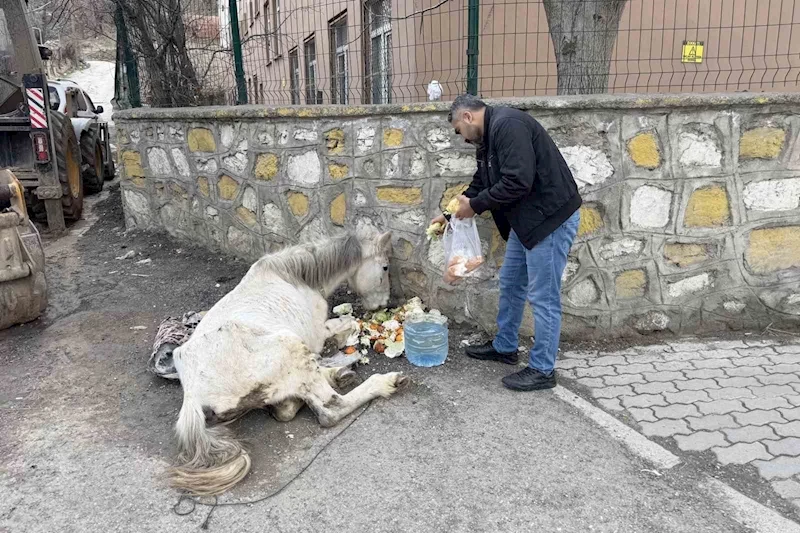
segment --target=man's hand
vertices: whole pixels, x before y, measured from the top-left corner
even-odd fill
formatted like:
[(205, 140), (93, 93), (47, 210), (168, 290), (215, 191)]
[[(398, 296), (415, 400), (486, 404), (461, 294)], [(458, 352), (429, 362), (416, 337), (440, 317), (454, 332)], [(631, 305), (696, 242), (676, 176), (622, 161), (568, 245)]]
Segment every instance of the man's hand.
[(463, 195), (458, 196), (459, 207), (455, 214), (456, 218), (461, 219), (474, 217), (475, 213), (470, 204), (470, 199)]
[(440, 215), (431, 220), (430, 225), (437, 224), (437, 223), (442, 225), (443, 227), (446, 223), (446, 219), (444, 215)]
[(431, 223), (426, 230), (426, 235), (428, 240), (436, 239), (441, 236), (444, 232), (445, 226), (447, 221), (444, 215), (439, 215), (431, 221)]

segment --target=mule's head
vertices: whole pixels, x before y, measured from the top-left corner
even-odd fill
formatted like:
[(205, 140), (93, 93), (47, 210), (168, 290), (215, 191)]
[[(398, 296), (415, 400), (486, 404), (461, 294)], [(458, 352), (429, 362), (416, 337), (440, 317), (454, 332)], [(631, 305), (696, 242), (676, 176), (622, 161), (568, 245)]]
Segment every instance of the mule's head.
[(348, 282), (350, 287), (355, 290), (367, 310), (376, 310), (387, 306), (390, 295), (389, 264), (392, 249), (391, 244), (391, 232), (381, 233), (374, 233), (360, 236), (362, 248), (362, 260), (359, 266)]

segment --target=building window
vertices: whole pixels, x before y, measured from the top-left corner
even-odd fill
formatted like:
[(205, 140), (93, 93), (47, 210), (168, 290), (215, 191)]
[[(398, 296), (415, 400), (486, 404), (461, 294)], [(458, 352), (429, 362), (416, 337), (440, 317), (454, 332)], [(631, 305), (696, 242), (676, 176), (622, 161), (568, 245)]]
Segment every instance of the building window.
[(252, 1), (252, 0), (249, 3), (249, 24), (252, 25), (254, 21), (255, 17), (254, 16), (254, 5)]
[(253, 87), (254, 99), (256, 104), (260, 104), (261, 102), (259, 98), (258, 85), (258, 75), (254, 75), (253, 78)]
[(259, 85), (260, 99), (260, 103), (265, 104), (266, 104), (265, 97), (264, 89), (264, 85), (262, 81)]
[(331, 55), (332, 91), (332, 103), (348, 104), (348, 49), (347, 18), (346, 13), (335, 19), (330, 25), (330, 41), (333, 52)]
[(317, 64), (315, 38), (313, 36), (304, 42), (306, 81), (306, 104), (322, 104), (321, 94), (318, 93), (316, 84), (317, 80)]
[(240, 6), (239, 4), (240, 22), (240, 31), (243, 31), (245, 35), (249, 32), (248, 17), (248, 4), (242, 1)]
[(265, 45), (266, 59), (268, 63), (270, 60), (270, 33), (272, 26), (270, 18), (269, 1), (267, 1), (263, 4), (265, 16)]
[(371, 98), (371, 104), (391, 103), (391, 7), (390, 0), (369, 0), (365, 5), (365, 18), (368, 23), (369, 34), (367, 40), (365, 63), (369, 88), (368, 93)]
[(281, 22), (280, 15), (281, 15), (280, 8), (280, 0), (273, 0), (273, 6), (272, 16), (273, 24), (272, 28), (273, 34), (273, 43), (274, 53), (277, 58), (281, 54), (280, 43)]
[(290, 76), (290, 81), (291, 101), (292, 105), (300, 105), (300, 66), (299, 61), (298, 50), (296, 47), (289, 52)]

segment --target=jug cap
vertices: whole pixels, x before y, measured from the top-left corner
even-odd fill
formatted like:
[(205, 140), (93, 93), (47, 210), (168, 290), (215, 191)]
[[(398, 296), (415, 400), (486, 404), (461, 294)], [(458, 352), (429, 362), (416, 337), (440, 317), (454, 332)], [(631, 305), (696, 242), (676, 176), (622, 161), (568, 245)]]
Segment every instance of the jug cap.
[(448, 323), (448, 318), (436, 310), (433, 310), (429, 312), (417, 312), (406, 316), (405, 323), (416, 323), (425, 322), (444, 325)]

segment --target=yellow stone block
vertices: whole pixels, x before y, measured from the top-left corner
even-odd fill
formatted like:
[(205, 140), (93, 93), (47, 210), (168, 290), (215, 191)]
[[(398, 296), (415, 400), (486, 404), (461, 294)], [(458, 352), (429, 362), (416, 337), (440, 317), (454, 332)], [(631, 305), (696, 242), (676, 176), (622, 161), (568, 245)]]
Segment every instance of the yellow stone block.
[(180, 198), (186, 200), (189, 198), (187, 191), (181, 186), (177, 184), (173, 183), (171, 185), (171, 189), (174, 197)]
[(774, 159), (779, 156), (783, 148), (785, 142), (786, 134), (784, 130), (777, 128), (763, 127), (746, 131), (740, 139), (739, 155), (740, 159)]
[(623, 299), (627, 299), (643, 297), (646, 291), (647, 281), (646, 272), (641, 269), (635, 269), (622, 272), (616, 276), (615, 281), (616, 297)]
[(145, 187), (146, 183), (146, 182), (145, 178), (136, 176), (138, 177), (135, 177), (131, 179), (132, 183), (136, 186), (141, 188)]
[(249, 209), (243, 206), (239, 206), (236, 210), (237, 215), (246, 225), (251, 226), (255, 225), (257, 219), (256, 214)]
[(329, 174), (333, 180), (339, 180), (347, 177), (349, 171), (349, 167), (345, 164), (334, 163), (330, 163), (328, 169), (329, 167)]
[(255, 168), (255, 175), (257, 179), (268, 181), (274, 179), (278, 172), (278, 167), (279, 161), (277, 155), (270, 153), (260, 153), (257, 158)]
[(214, 152), (216, 149), (216, 144), (212, 132), (206, 128), (193, 128), (189, 130), (188, 137), (188, 144), (190, 152)]
[(632, 160), (637, 166), (649, 169), (654, 169), (659, 167), (661, 163), (661, 155), (658, 146), (657, 140), (654, 133), (640, 133), (628, 141), (628, 151)]
[(490, 242), (490, 255), (495, 261), (498, 268), (503, 265), (506, 247), (506, 243), (496, 226), (492, 225), (492, 234)]
[(307, 215), (309, 211), (309, 199), (305, 194), (293, 191), (288, 193), (287, 199), (290, 210), (297, 218)]
[(721, 227), (729, 224), (731, 216), (727, 192), (724, 186), (712, 186), (695, 189), (689, 199), (684, 217), (684, 225), (688, 227)]
[(345, 132), (340, 128), (335, 128), (325, 133), (328, 154), (335, 155), (343, 153), (345, 148)]
[(207, 177), (202, 176), (197, 178), (197, 189), (200, 194), (206, 198), (210, 196), (210, 190), (209, 181)]
[(394, 246), (393, 250), (396, 256), (401, 260), (406, 261), (410, 259), (413, 253), (414, 248), (411, 242), (405, 239), (398, 239), (398, 246)]
[(344, 193), (340, 193), (330, 204), (330, 214), (331, 220), (335, 225), (342, 226), (344, 225), (346, 214), (346, 198)]
[(578, 236), (581, 237), (595, 232), (603, 228), (604, 224), (602, 215), (597, 207), (590, 205), (583, 205), (580, 209), (580, 219), (578, 231)]
[(461, 183), (447, 188), (443, 194), (439, 205), (440, 209), (444, 210), (450, 202), (453, 199), (459, 196), (464, 193), (469, 186), (469, 183)]
[(420, 287), (426, 287), (428, 279), (426, 274), (423, 272), (414, 270), (403, 273), (407, 282), (413, 285)]
[(236, 197), (239, 187), (239, 185), (234, 179), (227, 175), (223, 175), (220, 179), (218, 183), (218, 187), (219, 195), (221, 199), (230, 201)]
[(129, 179), (136, 177), (144, 177), (145, 174), (141, 164), (141, 156), (139, 152), (133, 151), (126, 151), (122, 153), (122, 159), (126, 174)]
[(384, 129), (383, 136), (383, 143), (385, 147), (397, 147), (402, 145), (404, 134), (402, 130), (394, 128)]
[(398, 187), (387, 186), (377, 188), (377, 197), (379, 201), (405, 205), (410, 205), (422, 203), (422, 189), (417, 187)]
[(750, 232), (748, 245), (745, 255), (745, 259), (751, 271), (758, 274), (764, 274), (794, 268), (800, 268), (800, 226), (786, 226), (782, 227), (757, 229)]
[(668, 243), (664, 249), (664, 256), (666, 260), (682, 268), (703, 262), (709, 258), (707, 246), (702, 244), (688, 243)]

